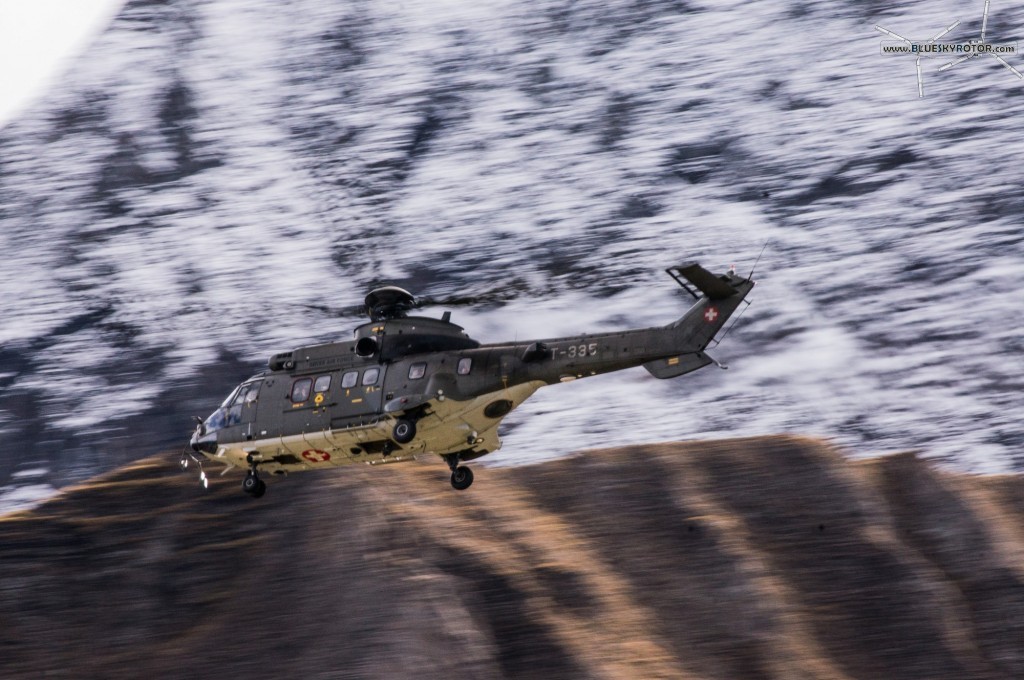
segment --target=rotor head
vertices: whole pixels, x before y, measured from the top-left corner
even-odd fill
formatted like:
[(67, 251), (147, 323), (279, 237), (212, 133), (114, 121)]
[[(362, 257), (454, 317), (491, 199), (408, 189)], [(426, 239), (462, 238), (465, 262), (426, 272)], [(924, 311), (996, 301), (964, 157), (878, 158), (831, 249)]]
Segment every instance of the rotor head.
[(372, 321), (380, 321), (397, 318), (404, 318), (410, 310), (416, 306), (416, 301), (413, 295), (404, 289), (394, 286), (385, 286), (371, 291), (365, 298), (365, 307)]

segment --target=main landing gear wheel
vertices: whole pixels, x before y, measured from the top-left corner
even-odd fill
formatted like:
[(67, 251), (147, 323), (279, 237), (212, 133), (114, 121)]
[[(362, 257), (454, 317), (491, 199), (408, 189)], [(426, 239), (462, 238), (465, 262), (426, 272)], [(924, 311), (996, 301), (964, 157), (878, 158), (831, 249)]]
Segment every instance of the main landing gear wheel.
[(260, 479), (254, 472), (249, 472), (243, 480), (242, 485), (242, 490), (255, 498), (260, 498), (266, 493), (266, 485), (264, 481)]
[(451, 485), (457, 490), (465, 490), (473, 483), (473, 473), (471, 469), (465, 466), (459, 466), (452, 472), (451, 479)]
[(416, 437), (416, 427), (414, 422), (406, 419), (398, 419), (394, 427), (392, 437), (394, 441), (400, 444), (405, 444), (410, 442)]

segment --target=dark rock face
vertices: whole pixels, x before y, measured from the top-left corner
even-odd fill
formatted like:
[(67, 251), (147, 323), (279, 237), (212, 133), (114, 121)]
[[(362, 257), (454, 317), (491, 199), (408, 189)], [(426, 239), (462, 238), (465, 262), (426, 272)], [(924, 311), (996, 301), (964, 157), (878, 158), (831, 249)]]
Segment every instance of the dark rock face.
[(475, 486), (462, 494), (449, 489), (443, 465), (348, 469), (293, 477), (271, 485), (268, 496), (256, 502), (240, 493), (237, 476), (215, 477), (209, 492), (176, 470), (172, 456), (147, 459), (69, 490), (37, 509), (0, 518), (0, 648), (4, 677), (197, 677), (554, 677), (846, 678), (1009, 679), (1024, 676), (1024, 578), (1017, 559), (1024, 546), (1024, 488), (1020, 477), (974, 477), (944, 473), (909, 454), (855, 463), (815, 440), (781, 437), (672, 444), (589, 452), (567, 460), (513, 469), (479, 469)]

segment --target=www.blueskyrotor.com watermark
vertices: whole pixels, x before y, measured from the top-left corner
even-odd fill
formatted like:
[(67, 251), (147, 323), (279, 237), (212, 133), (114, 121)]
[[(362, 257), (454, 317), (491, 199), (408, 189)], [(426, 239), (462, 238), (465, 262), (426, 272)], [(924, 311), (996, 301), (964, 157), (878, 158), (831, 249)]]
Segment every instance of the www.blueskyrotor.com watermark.
[(927, 57), (946, 56), (958, 56), (989, 53), (1004, 55), (1013, 55), (1018, 54), (1017, 42), (999, 44), (976, 41), (960, 42), (949, 41), (935, 42), (913, 42), (909, 44), (898, 41), (888, 40), (881, 43), (881, 50), (883, 54), (913, 54)]
[(919, 98), (924, 96), (923, 80), (921, 62), (922, 58), (941, 57), (959, 57), (939, 67), (939, 71), (944, 71), (975, 57), (986, 55), (993, 57), (1020, 79), (1024, 79), (1024, 75), (1007, 62), (1002, 56), (1018, 54), (1017, 43), (991, 43), (986, 41), (987, 24), (989, 12), (990, 0), (985, 0), (981, 36), (980, 40), (958, 41), (939, 41), (962, 22), (957, 20), (931, 39), (922, 41), (911, 40), (875, 24), (876, 30), (893, 38), (893, 41), (882, 41), (881, 48), (882, 55), (903, 55), (910, 54), (916, 56), (916, 64)]

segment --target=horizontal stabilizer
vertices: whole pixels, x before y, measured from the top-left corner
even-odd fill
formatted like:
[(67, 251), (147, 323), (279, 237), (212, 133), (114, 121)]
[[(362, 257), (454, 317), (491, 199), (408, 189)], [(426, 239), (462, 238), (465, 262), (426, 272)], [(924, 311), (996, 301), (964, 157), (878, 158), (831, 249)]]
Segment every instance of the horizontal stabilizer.
[(673, 357), (666, 359), (659, 359), (642, 365), (655, 377), (661, 379), (673, 378), (696, 370), (714, 362), (708, 355), (702, 352), (696, 352)]
[(708, 297), (713, 300), (723, 299), (730, 297), (738, 292), (733, 286), (705, 269), (699, 263), (694, 262), (673, 267), (668, 270), (673, 276), (677, 274), (684, 278)]

